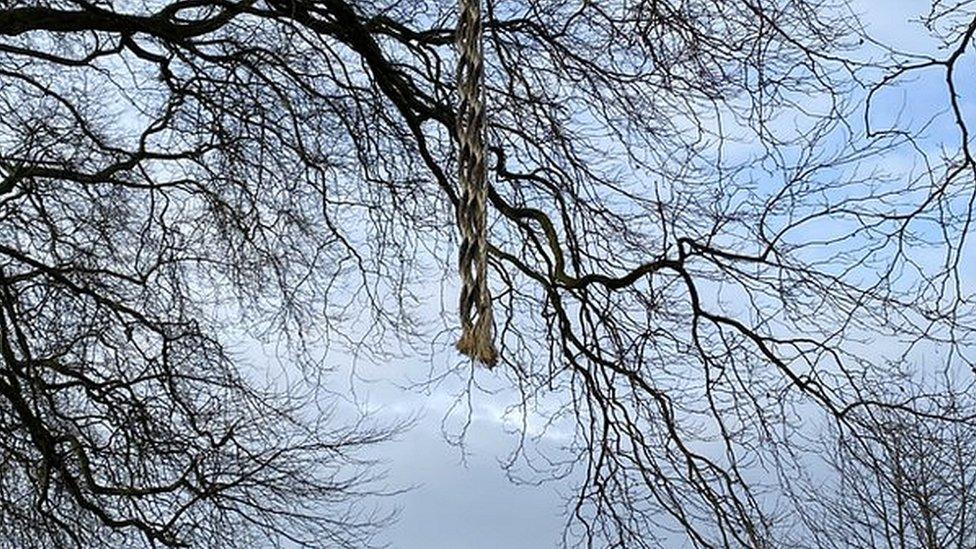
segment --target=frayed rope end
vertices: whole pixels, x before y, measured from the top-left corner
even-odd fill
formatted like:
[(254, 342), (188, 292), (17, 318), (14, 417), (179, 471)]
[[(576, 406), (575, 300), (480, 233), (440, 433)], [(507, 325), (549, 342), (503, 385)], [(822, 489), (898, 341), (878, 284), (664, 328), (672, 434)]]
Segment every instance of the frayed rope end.
[(483, 325), (486, 323), (479, 322), (476, 326), (471, 329), (464, 332), (456, 344), (456, 347), (459, 352), (481, 363), (490, 368), (494, 367), (497, 363), (498, 357), (498, 353), (492, 341), (492, 330), (489, 321), (488, 325)]

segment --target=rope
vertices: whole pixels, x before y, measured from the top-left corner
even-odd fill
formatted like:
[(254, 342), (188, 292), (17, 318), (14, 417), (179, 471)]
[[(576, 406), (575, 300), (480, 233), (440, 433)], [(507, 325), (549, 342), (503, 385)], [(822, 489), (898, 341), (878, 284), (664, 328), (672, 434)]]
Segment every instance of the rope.
[(461, 283), (459, 306), (462, 334), (456, 346), (461, 353), (490, 367), (497, 362), (497, 352), (494, 346), (493, 321), (487, 277), (487, 241), (486, 212), (487, 192), (485, 158), (485, 108), (483, 100), (484, 65), (482, 43), (482, 26), (479, 0), (459, 0), (460, 16), (456, 37), (459, 59), (457, 70), (458, 104), (456, 126), (459, 148), (459, 171), (460, 203), (457, 212), (457, 220), (461, 237), (459, 264)]

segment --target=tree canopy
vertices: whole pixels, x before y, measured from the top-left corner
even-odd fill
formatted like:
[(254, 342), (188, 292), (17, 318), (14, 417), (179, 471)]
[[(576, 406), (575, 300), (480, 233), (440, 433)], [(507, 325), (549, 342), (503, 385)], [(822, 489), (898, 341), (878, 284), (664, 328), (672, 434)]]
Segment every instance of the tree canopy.
[[(660, 547), (676, 531), (695, 547), (839, 547), (850, 541), (816, 532), (818, 464), (825, 452), (811, 429), (819, 420), (857, 460), (892, 449), (891, 424), (933, 433), (976, 428), (967, 394), (976, 364), (971, 229), (976, 194), (972, 94), (976, 4), (935, 0), (921, 23), (939, 48), (923, 52), (875, 38), (862, 27), (856, 6), (843, 0), (485, 0), (484, 10), (488, 167), (488, 250), (499, 366), (471, 376), (503, 376), (520, 395), (522, 414), (545, 408), (549, 424), (570, 425), (574, 435), (558, 451), (538, 456), (526, 431), (510, 464), (543, 478), (574, 479), (565, 542), (619, 547)], [(0, 536), (20, 547), (223, 546), (362, 546), (384, 521), (363, 496), (382, 490), (357, 450), (386, 438), (397, 429), (323, 414), (299, 387), (262, 383), (234, 353), (235, 332), (277, 342), (313, 388), (322, 372), (321, 349), (342, 346), (381, 360), (387, 352), (426, 355), (451, 343), (436, 333), (456, 329), (452, 307), (431, 313), (430, 280), (453, 280), (456, 270), (455, 3), (433, 0), (0, 0), (0, 430)], [(888, 96), (910, 81), (929, 90), (901, 111)], [(964, 525), (945, 546), (971, 547), (976, 532)], [(953, 399), (917, 380), (921, 375), (948, 382)], [(470, 368), (460, 360), (438, 368)], [(974, 440), (958, 433), (947, 444)]]

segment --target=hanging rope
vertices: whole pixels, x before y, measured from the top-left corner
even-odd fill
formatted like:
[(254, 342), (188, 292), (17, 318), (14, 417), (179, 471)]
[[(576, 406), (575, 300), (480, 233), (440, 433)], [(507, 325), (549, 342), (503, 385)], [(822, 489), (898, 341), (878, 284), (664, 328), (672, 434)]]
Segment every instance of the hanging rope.
[(456, 346), (460, 352), (488, 366), (493, 366), (497, 360), (497, 352), (494, 346), (493, 321), (487, 277), (487, 241), (486, 212), (487, 192), (485, 158), (485, 108), (483, 100), (484, 65), (482, 45), (482, 26), (479, 0), (459, 0), (460, 16), (456, 36), (459, 58), (457, 70), (458, 104), (456, 123), (459, 151), (459, 171), (460, 203), (457, 212), (457, 220), (461, 236), (459, 259), (461, 286), (459, 305), (462, 334)]

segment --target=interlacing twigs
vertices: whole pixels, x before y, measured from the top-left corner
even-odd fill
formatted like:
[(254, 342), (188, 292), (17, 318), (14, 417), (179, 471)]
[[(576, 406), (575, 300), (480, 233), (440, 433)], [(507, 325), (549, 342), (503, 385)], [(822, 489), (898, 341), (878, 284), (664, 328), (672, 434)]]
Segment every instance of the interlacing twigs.
[(461, 282), (459, 307), (462, 335), (456, 346), (460, 352), (488, 366), (493, 366), (497, 360), (497, 353), (493, 341), (493, 321), (487, 277), (487, 241), (486, 214), (487, 194), (485, 156), (485, 109), (482, 95), (484, 75), (480, 0), (460, 0), (460, 16), (456, 38), (459, 55), (457, 71), (458, 103), (456, 123), (459, 152), (459, 172), (460, 202), (457, 212), (457, 221), (461, 236), (459, 263)]

